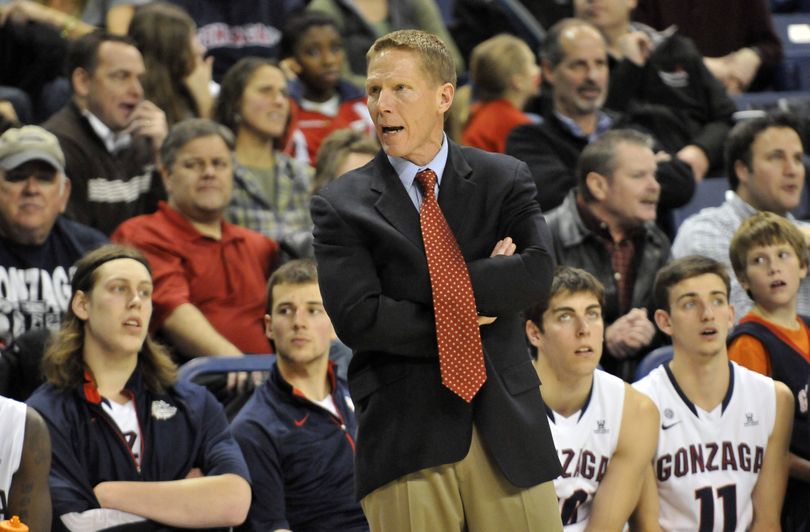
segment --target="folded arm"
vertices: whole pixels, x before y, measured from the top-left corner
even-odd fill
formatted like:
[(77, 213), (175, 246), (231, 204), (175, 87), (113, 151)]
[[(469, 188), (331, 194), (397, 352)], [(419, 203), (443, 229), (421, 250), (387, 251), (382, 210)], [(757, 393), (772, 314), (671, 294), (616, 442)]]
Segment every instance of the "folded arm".
[(215, 476), (156, 482), (113, 481), (100, 483), (94, 488), (94, 492), (102, 508), (110, 508), (138, 515), (167, 525), (189, 527), (210, 527), (235, 526), (241, 524), (246, 518), (251, 498), (251, 488), (246, 480), (236, 474), (224, 474)]

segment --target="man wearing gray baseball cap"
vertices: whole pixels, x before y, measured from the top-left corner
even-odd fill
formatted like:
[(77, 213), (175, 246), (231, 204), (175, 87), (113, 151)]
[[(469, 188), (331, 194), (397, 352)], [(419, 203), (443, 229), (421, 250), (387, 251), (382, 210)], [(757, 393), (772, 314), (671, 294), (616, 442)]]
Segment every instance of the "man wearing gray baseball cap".
[(85, 253), (106, 241), (106, 237), (99, 231), (66, 219), (60, 215), (65, 209), (70, 193), (70, 181), (64, 173), (65, 159), (56, 136), (39, 127), (30, 125), (7, 130), (0, 137), (0, 347), (31, 329), (57, 329), (68, 304), (73, 263)]

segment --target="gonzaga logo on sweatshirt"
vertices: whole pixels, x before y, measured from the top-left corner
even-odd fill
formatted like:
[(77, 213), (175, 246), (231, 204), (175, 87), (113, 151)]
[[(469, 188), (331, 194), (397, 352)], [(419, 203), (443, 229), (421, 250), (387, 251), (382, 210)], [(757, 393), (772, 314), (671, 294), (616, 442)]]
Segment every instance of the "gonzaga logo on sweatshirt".
[(68, 269), (58, 265), (51, 271), (39, 268), (20, 268), (0, 266), (0, 344), (6, 344), (28, 330), (42, 328), (58, 330), (63, 313), (68, 309), (71, 291), (70, 281), (75, 270), (74, 266)]

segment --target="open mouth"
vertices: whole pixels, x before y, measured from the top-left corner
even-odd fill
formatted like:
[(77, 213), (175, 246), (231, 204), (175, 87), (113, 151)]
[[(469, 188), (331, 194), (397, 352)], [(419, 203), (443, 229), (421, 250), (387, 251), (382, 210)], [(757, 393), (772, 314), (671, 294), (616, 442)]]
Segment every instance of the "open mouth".
[(129, 319), (124, 322), (124, 326), (129, 328), (133, 328), (140, 329), (141, 325), (141, 321), (137, 319)]
[(776, 280), (770, 283), (770, 287), (771, 289), (780, 288), (786, 286), (786, 282), (785, 282), (781, 280)]
[(404, 127), (400, 126), (384, 126), (380, 129), (382, 129), (383, 134), (394, 134), (404, 129)]
[(709, 337), (717, 334), (717, 332), (718, 332), (716, 328), (706, 328), (702, 330), (700, 334), (705, 337)]
[(132, 113), (135, 109), (137, 106), (137, 104), (131, 103), (122, 103), (119, 107), (128, 115)]
[(582, 346), (584, 347), (577, 348), (574, 352), (578, 355), (592, 354), (594, 352), (592, 348), (588, 346)]

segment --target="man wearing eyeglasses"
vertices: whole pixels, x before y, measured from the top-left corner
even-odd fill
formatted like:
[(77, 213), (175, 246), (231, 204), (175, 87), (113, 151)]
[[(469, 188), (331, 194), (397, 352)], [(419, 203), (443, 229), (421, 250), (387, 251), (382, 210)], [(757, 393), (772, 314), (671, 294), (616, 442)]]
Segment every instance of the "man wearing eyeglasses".
[(0, 138), (0, 348), (27, 331), (35, 329), (57, 329), (68, 304), (73, 263), (86, 252), (105, 242), (107, 237), (94, 229), (69, 220), (61, 216), (70, 195), (71, 183), (64, 173), (64, 157), (56, 136), (37, 126), (26, 126), (16, 129), (8, 129)]
[[(247, 353), (269, 353), (273, 351), (264, 332), (265, 286), (278, 251), (276, 242), (259, 233), (226, 222), (223, 218), (233, 190), (233, 135), (228, 128), (206, 119), (192, 119), (178, 123), (171, 129), (160, 150), (161, 172), (169, 201), (159, 203), (157, 212), (133, 218), (122, 223), (111, 237), (113, 241), (134, 245), (146, 255), (151, 265), (154, 279), (152, 330), (160, 329), (176, 349), (185, 356), (240, 356)], [(236, 374), (229, 376), (229, 389), (237, 384)], [(246, 377), (241, 374), (239, 384)]]

